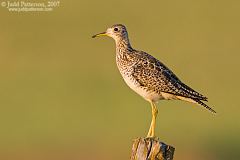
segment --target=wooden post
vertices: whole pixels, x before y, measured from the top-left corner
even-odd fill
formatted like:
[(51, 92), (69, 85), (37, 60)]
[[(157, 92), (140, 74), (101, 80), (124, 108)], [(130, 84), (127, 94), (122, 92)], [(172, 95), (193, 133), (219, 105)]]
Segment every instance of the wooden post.
[(162, 142), (159, 141), (159, 138), (155, 137), (157, 138), (138, 138), (133, 141), (132, 151), (131, 156), (131, 160), (173, 160), (173, 157), (175, 148), (171, 146), (167, 145)]

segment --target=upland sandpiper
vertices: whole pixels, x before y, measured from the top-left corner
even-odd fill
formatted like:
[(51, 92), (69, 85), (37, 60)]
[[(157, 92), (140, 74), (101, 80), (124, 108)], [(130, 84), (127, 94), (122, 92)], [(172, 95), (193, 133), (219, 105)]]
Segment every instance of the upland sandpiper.
[(201, 101), (207, 101), (207, 97), (206, 97), (189, 87), (179, 80), (177, 76), (161, 62), (149, 54), (143, 51), (139, 51), (132, 48), (129, 41), (127, 30), (125, 26), (121, 24), (116, 24), (109, 28), (104, 32), (94, 35), (93, 38), (101, 36), (107, 36), (111, 37), (115, 40), (116, 46), (116, 62), (119, 70), (124, 80), (130, 88), (140, 95), (146, 100), (150, 102), (152, 109), (152, 119), (150, 127), (148, 132), (147, 137), (154, 137), (155, 129), (155, 123), (158, 111), (156, 106), (156, 102), (160, 100), (181, 100), (190, 102), (201, 105), (213, 113), (217, 113), (214, 110)]

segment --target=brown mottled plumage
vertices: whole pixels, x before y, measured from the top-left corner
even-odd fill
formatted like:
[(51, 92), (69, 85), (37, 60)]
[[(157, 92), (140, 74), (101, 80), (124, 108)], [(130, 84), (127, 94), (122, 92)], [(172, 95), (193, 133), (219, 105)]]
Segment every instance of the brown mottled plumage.
[(204, 103), (201, 101), (207, 101), (207, 97), (206, 97), (189, 87), (179, 80), (179, 78), (169, 69), (165, 65), (155, 58), (145, 52), (136, 50), (131, 47), (128, 37), (128, 34), (125, 26), (121, 24), (116, 24), (106, 30), (108, 31), (93, 36), (93, 38), (98, 36), (105, 35), (111, 37), (115, 40), (116, 46), (116, 62), (119, 70), (123, 78), (128, 86), (152, 104), (152, 112), (153, 116), (151, 125), (148, 133), (148, 137), (154, 137), (155, 120), (158, 112), (155, 103), (156, 102), (163, 99), (170, 100), (174, 99), (178, 100), (182, 100), (198, 104), (206, 108), (212, 112), (216, 113), (215, 111)]

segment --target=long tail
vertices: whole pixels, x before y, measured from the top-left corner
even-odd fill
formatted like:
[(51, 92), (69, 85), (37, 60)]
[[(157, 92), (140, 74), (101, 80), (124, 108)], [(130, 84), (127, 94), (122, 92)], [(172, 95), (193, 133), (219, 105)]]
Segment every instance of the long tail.
[(197, 99), (193, 99), (196, 103), (204, 107), (214, 114), (218, 113), (217, 112), (206, 104), (201, 101), (202, 100)]

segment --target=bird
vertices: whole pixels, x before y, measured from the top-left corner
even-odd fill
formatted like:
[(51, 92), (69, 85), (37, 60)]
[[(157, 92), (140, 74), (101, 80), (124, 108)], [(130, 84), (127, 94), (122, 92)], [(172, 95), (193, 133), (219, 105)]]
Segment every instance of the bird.
[(116, 63), (121, 75), (128, 86), (134, 91), (141, 96), (147, 101), (150, 102), (152, 110), (152, 118), (150, 126), (147, 137), (155, 137), (155, 132), (156, 120), (158, 112), (157, 108), (156, 103), (161, 100), (180, 100), (190, 102), (204, 107), (216, 115), (216, 111), (203, 102), (208, 100), (207, 97), (194, 90), (185, 84), (165, 65), (160, 61), (149, 54), (143, 51), (137, 50), (133, 48), (130, 43), (128, 34), (127, 29), (124, 24), (115, 24), (110, 27), (104, 32), (93, 35), (92, 38), (103, 36), (107, 36), (112, 38), (115, 40), (116, 50)]

